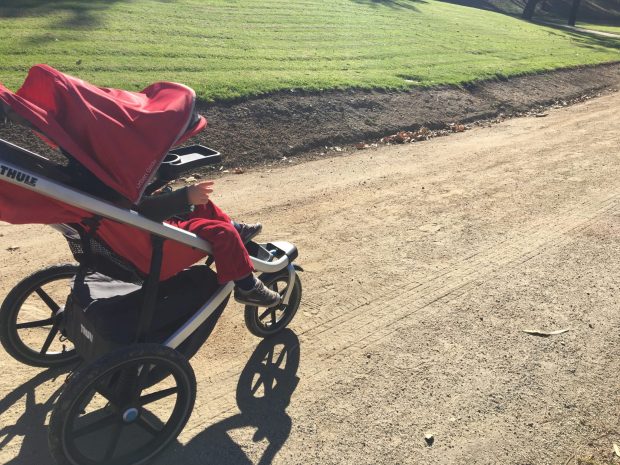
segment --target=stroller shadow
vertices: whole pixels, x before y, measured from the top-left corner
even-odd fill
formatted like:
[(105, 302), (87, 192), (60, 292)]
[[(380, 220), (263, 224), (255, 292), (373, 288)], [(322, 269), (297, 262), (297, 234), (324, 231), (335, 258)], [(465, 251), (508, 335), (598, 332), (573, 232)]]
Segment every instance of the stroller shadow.
[(13, 424), (0, 428), (0, 451), (8, 445), (17, 437), (21, 437), (22, 441), (19, 453), (14, 457), (3, 465), (25, 465), (51, 463), (51, 459), (47, 446), (47, 427), (45, 423), (47, 415), (51, 412), (53, 405), (61, 390), (62, 385), (42, 403), (36, 403), (36, 389), (41, 385), (52, 380), (66, 375), (67, 371), (59, 369), (51, 369), (40, 373), (30, 380), (15, 389), (0, 401), (0, 417), (21, 400), (25, 397), (25, 404), (22, 415), (17, 420), (12, 420)]
[[(155, 462), (160, 465), (171, 463), (180, 463), (187, 465), (219, 464), (223, 465), (256, 464), (265, 465), (270, 464), (289, 436), (292, 426), (292, 420), (285, 411), (300, 379), (296, 376), (300, 359), (299, 340), (292, 330), (286, 329), (281, 334), (260, 343), (241, 373), (237, 387), (236, 400), (240, 412), (209, 427), (186, 444), (173, 446)], [(260, 445), (256, 447), (264, 450), (256, 463), (249, 458), (242, 447), (232, 439), (230, 434), (233, 430), (255, 429), (252, 439), (255, 443), (267, 441), (266, 449)]]

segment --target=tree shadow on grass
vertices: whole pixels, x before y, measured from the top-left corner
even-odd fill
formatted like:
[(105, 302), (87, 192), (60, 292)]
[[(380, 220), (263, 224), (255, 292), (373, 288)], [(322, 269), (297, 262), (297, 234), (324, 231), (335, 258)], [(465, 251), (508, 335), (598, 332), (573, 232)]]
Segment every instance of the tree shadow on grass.
[[(288, 438), (292, 428), (292, 420), (285, 411), (300, 380), (296, 374), (299, 366), (300, 358), (300, 347), (298, 338), (293, 331), (286, 329), (279, 334), (269, 339), (263, 340), (257, 347), (240, 375), (236, 392), (236, 401), (240, 412), (208, 427), (189, 441), (186, 445), (177, 444), (165, 452), (153, 465), (162, 465), (172, 463), (181, 463), (185, 465), (223, 464), (232, 465), (269, 465)], [(252, 449), (262, 450), (261, 454), (252, 454), (253, 457), (260, 455), (257, 462), (253, 461), (239, 444), (232, 438), (245, 433), (248, 429), (254, 431), (252, 441), (257, 444)]]
[(524, 5), (523, 0), (511, 0), (507, 1), (503, 4), (490, 0), (439, 0), (443, 2), (460, 5), (494, 12), (504, 14), (511, 16), (515, 16), (522, 12)]
[(52, 28), (81, 28), (90, 29), (98, 27), (102, 24), (102, 20), (101, 13), (115, 4), (121, 2), (125, 2), (129, 3), (133, 0), (90, 0), (86, 1), (70, 0), (0, 0), (0, 18), (41, 17), (59, 12), (66, 12), (70, 14), (51, 25)]
[(387, 7), (394, 9), (410, 10), (418, 12), (420, 10), (413, 4), (418, 3), (428, 3), (424, 0), (351, 0), (355, 3), (362, 5), (366, 5), (376, 7), (382, 6)]
[(550, 23), (544, 23), (540, 25), (556, 30), (561, 32), (549, 32), (552, 34), (565, 37), (568, 36), (580, 47), (591, 49), (593, 50), (610, 49), (620, 50), (620, 38), (602, 36), (592, 32), (570, 30), (562, 25), (554, 25)]

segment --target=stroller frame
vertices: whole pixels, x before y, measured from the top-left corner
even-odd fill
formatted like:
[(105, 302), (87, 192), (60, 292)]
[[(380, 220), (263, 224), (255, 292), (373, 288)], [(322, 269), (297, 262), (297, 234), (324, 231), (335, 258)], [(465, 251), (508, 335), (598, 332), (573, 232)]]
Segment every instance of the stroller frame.
[[(159, 279), (159, 267), (161, 263), (161, 246), (166, 239), (176, 241), (211, 254), (212, 250), (209, 243), (193, 234), (168, 224), (155, 222), (132, 210), (122, 208), (78, 190), (64, 185), (60, 181), (47, 176), (38, 166), (51, 163), (45, 158), (1, 139), (0, 143), (15, 149), (31, 158), (29, 166), (19, 166), (0, 149), (0, 176), (2, 180), (42, 194), (70, 205), (87, 211), (149, 232), (153, 238), (153, 257), (149, 277), (145, 285), (147, 290), (138, 339), (148, 330), (151, 316), (149, 313), (153, 306), (148, 304), (155, 296)], [(176, 348), (198, 327), (202, 324), (233, 291), (234, 283), (230, 281), (220, 286), (216, 293), (198, 310), (190, 320), (175, 332), (164, 344), (169, 347)], [(293, 290), (296, 274), (296, 268), (292, 263), (298, 254), (294, 245), (284, 242), (276, 242), (272, 244), (284, 251), (284, 255), (273, 261), (262, 260), (251, 255), (251, 260), (256, 271), (264, 273), (276, 273), (286, 268), (288, 272), (288, 284), (286, 293), (282, 298), (282, 304), (288, 305)], [(71, 226), (63, 225), (57, 228), (65, 234)]]

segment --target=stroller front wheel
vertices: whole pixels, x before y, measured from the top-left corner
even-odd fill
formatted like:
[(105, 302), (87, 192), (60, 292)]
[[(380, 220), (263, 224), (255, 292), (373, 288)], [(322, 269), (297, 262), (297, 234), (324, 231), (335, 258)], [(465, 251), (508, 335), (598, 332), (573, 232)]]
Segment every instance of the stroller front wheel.
[(52, 412), (49, 429), (49, 445), (53, 456), (59, 465), (138, 465), (148, 462), (176, 438), (190, 417), (196, 397), (196, 382), (194, 373), (188, 361), (176, 350), (158, 344), (136, 344), (112, 352), (75, 372), (69, 379)]
[[(296, 275), (288, 304), (280, 304), (276, 306), (268, 308), (252, 306), (246, 306), (244, 315), (246, 326), (251, 333), (258, 337), (265, 338), (270, 337), (278, 333), (288, 325), (295, 315), (300, 304), (302, 293), (301, 279)], [(289, 283), (289, 275), (287, 270), (273, 274), (265, 274), (259, 277), (268, 288), (277, 292), (284, 296), (287, 291)]]
[(78, 265), (62, 264), (52, 266), (37, 272), (24, 279), (10, 291), (0, 308), (0, 342), (4, 348), (13, 358), (27, 365), (39, 367), (62, 367), (72, 363), (79, 358), (71, 343), (61, 339), (59, 324), (62, 317), (62, 309), (70, 292), (71, 282), (78, 270)]

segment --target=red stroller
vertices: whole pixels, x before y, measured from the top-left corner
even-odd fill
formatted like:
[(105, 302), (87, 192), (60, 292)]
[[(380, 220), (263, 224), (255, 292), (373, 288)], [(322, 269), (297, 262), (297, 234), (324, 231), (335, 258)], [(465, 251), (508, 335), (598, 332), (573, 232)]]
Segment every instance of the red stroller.
[[(220, 154), (203, 146), (170, 149), (205, 128), (206, 120), (194, 112), (194, 90), (175, 83), (156, 83), (139, 93), (96, 87), (43, 65), (33, 67), (21, 89), (15, 94), (0, 85), (0, 109), (10, 110), (48, 141), (58, 146), (66, 158), (65, 163), (57, 163), (0, 139), (0, 220), (16, 224), (33, 223), (50, 224), (64, 235), (78, 264), (57, 265), (40, 271), (20, 281), (7, 296), (0, 309), (0, 342), (13, 358), (36, 367), (59, 367), (78, 363), (57, 400), (50, 419), (49, 442), (52, 454), (59, 464), (84, 465), (123, 465), (147, 463), (177, 437), (191, 415), (196, 395), (196, 378), (188, 361), (209, 337), (233, 290), (233, 282), (220, 285), (209, 263), (191, 266), (211, 253), (208, 243), (188, 232), (149, 220), (132, 210), (138, 201), (186, 171), (220, 161)], [(250, 243), (246, 246), (262, 282), (282, 295), (282, 303), (269, 309), (245, 306), (245, 325), (258, 337), (270, 337), (286, 327), (296, 313), (302, 297), (296, 246), (286, 242)]]

